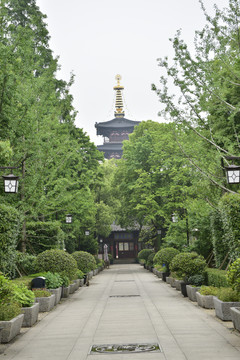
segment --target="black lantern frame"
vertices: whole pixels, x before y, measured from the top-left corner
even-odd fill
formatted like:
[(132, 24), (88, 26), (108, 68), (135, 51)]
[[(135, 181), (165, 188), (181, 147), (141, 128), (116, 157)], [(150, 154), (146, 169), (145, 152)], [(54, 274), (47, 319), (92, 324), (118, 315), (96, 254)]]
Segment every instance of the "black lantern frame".
[(239, 184), (240, 182), (240, 166), (232, 164), (233, 165), (225, 166), (226, 176), (227, 174), (227, 180), (228, 184)]
[(4, 189), (5, 193), (17, 193), (18, 191), (19, 180), (19, 176), (16, 176), (12, 174), (8, 174), (10, 175), (3, 175), (2, 177), (4, 181)]
[(71, 214), (67, 214), (66, 217), (66, 222), (67, 224), (71, 224), (72, 222), (72, 215)]

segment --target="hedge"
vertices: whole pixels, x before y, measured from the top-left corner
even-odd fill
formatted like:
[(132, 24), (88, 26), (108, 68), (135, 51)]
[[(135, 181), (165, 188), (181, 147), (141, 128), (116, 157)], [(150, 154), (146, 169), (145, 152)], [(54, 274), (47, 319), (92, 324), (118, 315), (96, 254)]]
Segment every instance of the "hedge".
[(209, 286), (220, 287), (229, 287), (229, 283), (228, 283), (226, 275), (228, 273), (224, 270), (221, 270), (208, 268), (205, 270), (206, 274), (206, 278), (207, 283)]

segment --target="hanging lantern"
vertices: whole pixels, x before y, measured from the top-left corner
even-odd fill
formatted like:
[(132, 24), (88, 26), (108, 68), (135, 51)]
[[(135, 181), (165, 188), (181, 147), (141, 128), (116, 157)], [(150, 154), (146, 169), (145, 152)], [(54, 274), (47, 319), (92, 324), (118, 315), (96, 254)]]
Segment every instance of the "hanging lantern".
[(172, 221), (173, 223), (177, 223), (178, 222), (178, 218), (177, 214), (173, 213), (172, 216)]
[(239, 166), (232, 164), (233, 165), (226, 166), (225, 169), (227, 177), (227, 182), (230, 184), (236, 184), (240, 183), (240, 166)]
[(88, 230), (86, 230), (85, 233), (86, 236), (89, 236), (90, 235), (90, 231)]
[(19, 177), (12, 174), (8, 175), (2, 176), (4, 180), (4, 189), (6, 193), (17, 193), (18, 191), (18, 189)]
[(66, 222), (67, 224), (71, 224), (72, 222), (72, 215), (71, 214), (67, 214), (66, 217)]

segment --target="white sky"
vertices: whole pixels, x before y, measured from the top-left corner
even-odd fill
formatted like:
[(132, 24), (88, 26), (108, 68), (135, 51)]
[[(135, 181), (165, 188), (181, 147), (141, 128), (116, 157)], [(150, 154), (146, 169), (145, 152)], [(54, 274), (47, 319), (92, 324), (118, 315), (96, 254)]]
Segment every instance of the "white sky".
[[(78, 111), (76, 126), (83, 128), (95, 144), (103, 144), (103, 138), (96, 135), (95, 122), (107, 121), (114, 118), (114, 106), (115, 92), (112, 87), (116, 85), (115, 75), (120, 73), (122, 77), (121, 84), (125, 87), (124, 96), (127, 106), (125, 110), (125, 117), (132, 120), (147, 120), (162, 121), (157, 114), (160, 109), (160, 104), (157, 96), (151, 89), (152, 82), (158, 85), (161, 74), (161, 69), (158, 65), (157, 59), (165, 56), (173, 57), (173, 52), (169, 38), (173, 37), (178, 29), (182, 28), (182, 36), (191, 47), (195, 30), (201, 30), (205, 23), (205, 19), (198, 0), (39, 0), (35, 0), (41, 11), (47, 15), (48, 30), (51, 37), (50, 46), (55, 56), (59, 56), (59, 63), (61, 67), (58, 77), (69, 81), (71, 71), (75, 74), (75, 82), (71, 89), (74, 100), (74, 107)], [(221, 8), (228, 5), (228, 0), (205, 0), (205, 5), (211, 14), (214, 3)]]

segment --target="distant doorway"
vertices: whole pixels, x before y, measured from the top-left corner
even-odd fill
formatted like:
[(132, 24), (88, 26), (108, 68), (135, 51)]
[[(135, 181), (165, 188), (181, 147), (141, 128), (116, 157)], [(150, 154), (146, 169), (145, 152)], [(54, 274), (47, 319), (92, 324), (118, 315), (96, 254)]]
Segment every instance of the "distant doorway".
[(115, 258), (120, 259), (133, 258), (137, 255), (135, 255), (135, 250), (134, 241), (116, 241), (115, 244), (115, 249), (116, 255), (115, 253)]

